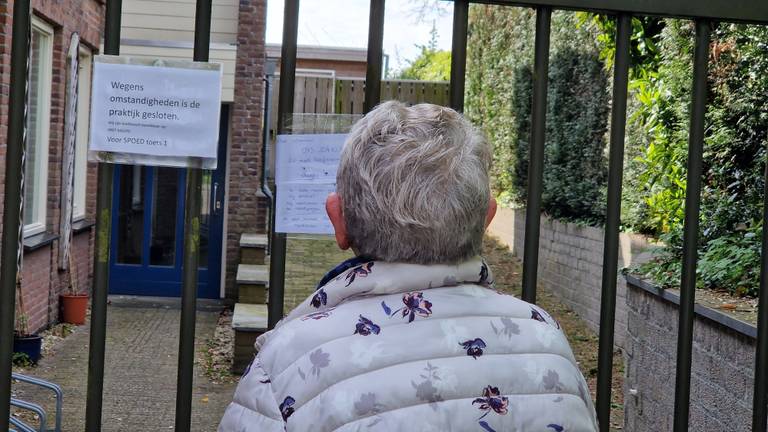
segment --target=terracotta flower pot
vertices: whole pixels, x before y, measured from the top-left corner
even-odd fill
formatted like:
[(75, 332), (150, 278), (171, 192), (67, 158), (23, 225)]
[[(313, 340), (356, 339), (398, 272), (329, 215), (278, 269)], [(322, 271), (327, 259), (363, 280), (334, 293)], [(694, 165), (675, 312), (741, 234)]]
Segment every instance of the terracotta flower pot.
[(60, 296), (62, 311), (62, 322), (78, 325), (83, 325), (85, 322), (86, 313), (88, 305), (88, 295), (62, 295)]

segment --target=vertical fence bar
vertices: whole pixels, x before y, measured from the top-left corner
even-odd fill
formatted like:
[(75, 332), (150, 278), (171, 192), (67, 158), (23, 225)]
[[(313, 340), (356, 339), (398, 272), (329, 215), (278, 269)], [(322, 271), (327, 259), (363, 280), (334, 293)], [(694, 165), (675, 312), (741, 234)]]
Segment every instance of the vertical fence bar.
[(707, 90), (707, 72), (711, 24), (709, 20), (697, 19), (696, 25), (695, 50), (689, 140), (683, 247), (683, 259), (678, 337), (674, 415), (674, 432), (683, 432), (688, 430), (690, 399), (691, 366), (697, 257), (702, 166)]
[(767, 391), (768, 381), (768, 228), (768, 181), (768, 164), (766, 164), (763, 214), (763, 230), (761, 263), (760, 286), (758, 310), (757, 338), (755, 375), (753, 399), (753, 413), (752, 432), (766, 432), (766, 422), (768, 418), (768, 412), (767, 408), (768, 398)]
[[(278, 134), (286, 133), (293, 111), (296, 62), (299, 4), (299, 0), (286, 0), (284, 11), (280, 72), (277, 119), (278, 123)], [(268, 297), (268, 326), (271, 330), (283, 316), (286, 245), (286, 234), (276, 232), (273, 224)], [(274, 202), (272, 208), (276, 209), (276, 198), (279, 191), (277, 187), (274, 193)]]
[(603, 261), (598, 363), (597, 392), (597, 413), (601, 432), (609, 432), (610, 426), (611, 392), (617, 276), (621, 198), (623, 170), (624, 149), (630, 52), (630, 39), (632, 27), (632, 16), (628, 14), (620, 14), (617, 20), (616, 45), (614, 67), (613, 99), (611, 120), (608, 189)]
[(534, 64), (532, 112), (532, 127), (531, 131), (528, 175), (527, 198), (522, 285), (522, 300), (532, 303), (536, 303), (536, 292), (541, 205), (542, 198), (547, 97), (549, 50), (550, 46), (551, 8), (547, 6), (537, 7)]
[[(184, 228), (183, 270), (180, 329), (175, 420), (175, 431), (182, 432), (191, 430), (191, 419), (194, 364), (194, 353), (198, 283), (202, 179), (202, 168), (187, 168)], [(209, 58), (212, 0), (197, 0), (196, 4), (193, 60), (199, 62), (207, 62)]]
[(19, 245), (21, 221), (23, 158), (25, 142), (25, 120), (27, 85), (27, 69), (29, 53), (29, 38), (31, 21), (29, 0), (21, 0), (14, 3), (12, 31), (12, 40), (9, 105), (7, 140), (2, 243), (2, 255), (0, 259), (0, 432), (9, 430), (14, 321), (15, 313), (15, 297), (17, 280)]
[(453, 20), (452, 43), (450, 78), (450, 107), (459, 112), (463, 112), (464, 106), (467, 38), (469, 0), (455, 0), (453, 7)]
[(364, 114), (373, 109), (380, 101), (382, 66), (383, 41), (385, 8), (385, 0), (370, 0), (369, 25), (367, 52), (367, 64), (364, 107)]
[[(98, 167), (96, 238), (94, 249), (94, 281), (91, 304), (88, 382), (86, 409), (86, 432), (96, 432), (101, 430), (106, 331), (110, 241), (113, 171), (113, 165), (99, 162)], [(106, 6), (104, 45), (104, 55), (119, 55), (121, 23), (122, 0), (108, 0)]]

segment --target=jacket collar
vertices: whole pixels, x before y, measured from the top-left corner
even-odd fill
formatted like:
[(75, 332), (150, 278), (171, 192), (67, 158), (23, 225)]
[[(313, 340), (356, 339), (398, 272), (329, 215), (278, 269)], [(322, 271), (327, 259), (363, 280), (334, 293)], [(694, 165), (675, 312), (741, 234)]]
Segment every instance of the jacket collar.
[(394, 294), (462, 284), (475, 284), (492, 287), (493, 277), (489, 268), (483, 259), (478, 256), (463, 262), (452, 265), (425, 265), (366, 260), (364, 257), (356, 257), (343, 262), (325, 275), (321, 280), (316, 291), (292, 311), (283, 321), (287, 322), (298, 317), (332, 308), (350, 299), (365, 296)]

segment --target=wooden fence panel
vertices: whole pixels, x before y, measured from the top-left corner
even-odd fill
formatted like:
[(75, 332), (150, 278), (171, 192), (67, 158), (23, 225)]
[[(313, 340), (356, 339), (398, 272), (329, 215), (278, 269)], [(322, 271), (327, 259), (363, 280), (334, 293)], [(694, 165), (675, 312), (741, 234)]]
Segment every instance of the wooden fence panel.
[[(434, 82), (403, 80), (383, 80), (381, 84), (381, 101), (398, 100), (410, 106), (419, 103), (431, 103), (444, 106), (448, 105), (450, 88), (448, 82)], [(364, 91), (365, 81), (360, 79), (337, 79), (335, 83), (335, 112), (341, 114), (361, 114), (363, 109)]]

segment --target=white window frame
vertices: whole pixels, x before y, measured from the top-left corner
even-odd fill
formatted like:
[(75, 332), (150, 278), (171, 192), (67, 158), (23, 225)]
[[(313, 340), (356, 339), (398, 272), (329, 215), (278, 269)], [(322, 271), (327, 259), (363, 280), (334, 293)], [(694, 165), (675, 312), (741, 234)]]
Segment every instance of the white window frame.
[(88, 174), (87, 153), (89, 136), (90, 108), (90, 100), (93, 54), (87, 47), (81, 46), (79, 54), (79, 67), (77, 89), (78, 96), (77, 105), (77, 116), (75, 150), (73, 204), (73, 221), (81, 220), (86, 217), (86, 202)]
[(45, 42), (41, 43), (40, 68), (40, 79), (41, 87), (38, 93), (40, 99), (38, 105), (36, 140), (37, 149), (36, 150), (35, 189), (32, 194), (34, 203), (25, 203), (25, 213), (32, 210), (34, 217), (32, 222), (24, 225), (24, 236), (31, 236), (45, 231), (46, 227), (48, 188), (48, 160), (50, 129), (51, 96), (54, 30), (52, 26), (33, 16), (32, 21), (32, 31), (40, 34)]

